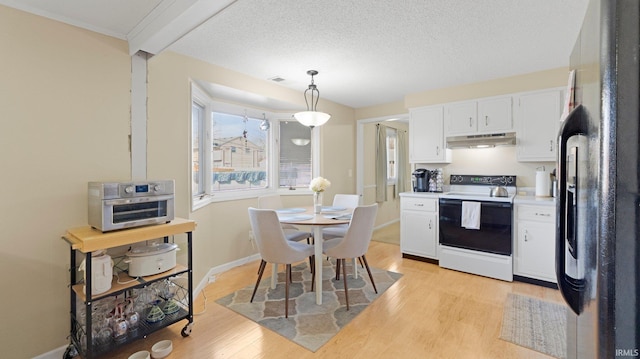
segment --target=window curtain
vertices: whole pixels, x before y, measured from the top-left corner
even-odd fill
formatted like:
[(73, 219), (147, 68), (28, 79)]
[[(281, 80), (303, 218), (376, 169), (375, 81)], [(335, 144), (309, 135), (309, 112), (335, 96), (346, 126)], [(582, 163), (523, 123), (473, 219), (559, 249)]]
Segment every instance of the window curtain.
[(376, 142), (376, 153), (375, 164), (376, 174), (375, 176), (376, 180), (376, 202), (380, 203), (387, 201), (387, 154), (386, 145), (387, 127), (377, 123), (376, 128), (377, 141)]
[(398, 130), (397, 133), (397, 153), (398, 163), (396, 164), (397, 182), (394, 193), (395, 197), (397, 198), (399, 194), (406, 191), (407, 183), (407, 173), (408, 163), (406, 141), (406, 131)]

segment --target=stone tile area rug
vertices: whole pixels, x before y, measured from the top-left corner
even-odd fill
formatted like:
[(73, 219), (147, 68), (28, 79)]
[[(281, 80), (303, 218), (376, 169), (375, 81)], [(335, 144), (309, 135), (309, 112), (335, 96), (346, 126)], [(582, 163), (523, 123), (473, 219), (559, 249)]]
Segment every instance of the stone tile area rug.
[(505, 304), (500, 338), (518, 345), (532, 349), (557, 358), (566, 359), (566, 309), (563, 305), (549, 302), (534, 298), (515, 294), (509, 294)]
[(279, 266), (278, 281), (275, 289), (270, 288), (271, 278), (264, 275), (253, 302), (249, 303), (255, 283), (219, 299), (216, 302), (270, 329), (311, 351), (315, 352), (392, 285), (403, 275), (398, 273), (370, 267), (378, 292), (375, 293), (365, 269), (359, 267), (358, 278), (354, 279), (352, 275), (352, 267), (347, 263), (347, 268), (350, 308), (347, 312), (342, 279), (335, 281), (335, 261), (324, 260), (323, 265), (323, 284), (322, 305), (315, 304), (315, 292), (311, 292), (311, 275), (306, 262), (292, 266), (292, 281), (289, 294), (289, 318), (285, 318), (285, 297), (284, 266)]

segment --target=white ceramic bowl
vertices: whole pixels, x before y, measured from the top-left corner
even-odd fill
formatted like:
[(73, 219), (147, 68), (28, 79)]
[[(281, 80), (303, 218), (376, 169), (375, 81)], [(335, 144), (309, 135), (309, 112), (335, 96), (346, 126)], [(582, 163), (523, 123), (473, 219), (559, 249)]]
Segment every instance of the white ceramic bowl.
[(129, 356), (128, 359), (150, 359), (150, 355), (149, 351), (139, 351)]
[(154, 344), (152, 347), (151, 357), (155, 359), (157, 359), (164, 358), (170, 354), (173, 348), (172, 347), (172, 341), (170, 340), (163, 340)]

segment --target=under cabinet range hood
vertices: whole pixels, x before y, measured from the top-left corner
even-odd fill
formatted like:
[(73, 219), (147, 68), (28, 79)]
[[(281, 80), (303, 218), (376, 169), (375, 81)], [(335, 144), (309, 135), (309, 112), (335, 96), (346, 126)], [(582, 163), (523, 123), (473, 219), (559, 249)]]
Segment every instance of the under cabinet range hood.
[(447, 148), (477, 148), (501, 146), (516, 145), (516, 135), (513, 131), (509, 133), (483, 134), (479, 135), (451, 136), (446, 138)]

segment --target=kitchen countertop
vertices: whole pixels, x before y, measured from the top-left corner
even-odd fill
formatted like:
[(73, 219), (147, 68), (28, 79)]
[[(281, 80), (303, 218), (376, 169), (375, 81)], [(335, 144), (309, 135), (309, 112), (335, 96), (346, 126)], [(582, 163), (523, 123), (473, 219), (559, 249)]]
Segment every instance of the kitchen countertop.
[(556, 198), (552, 197), (539, 197), (531, 195), (516, 195), (514, 199), (514, 204), (525, 204), (536, 205), (555, 206), (556, 202)]
[(403, 192), (399, 194), (402, 197), (422, 197), (437, 198), (443, 193), (441, 192)]

